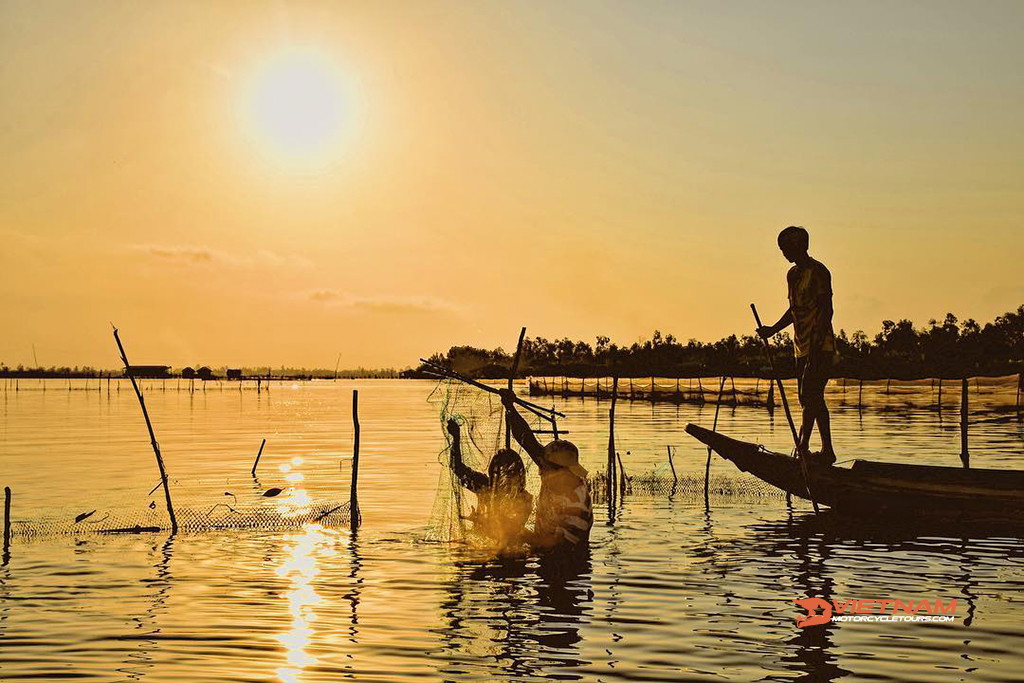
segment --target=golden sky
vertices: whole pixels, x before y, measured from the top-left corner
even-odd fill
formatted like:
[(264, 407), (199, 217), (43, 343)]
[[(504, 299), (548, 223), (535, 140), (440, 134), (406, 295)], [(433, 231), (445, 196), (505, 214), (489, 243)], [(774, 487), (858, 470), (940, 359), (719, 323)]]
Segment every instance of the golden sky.
[(811, 232), (811, 252), (833, 272), (837, 329), (877, 331), (883, 318), (910, 317), (921, 324), (948, 311), (985, 321), (1024, 302), (1024, 69), (1024, 5), (1012, 2), (729, 2), (61, 2), (5, 0), (0, 6), (0, 260), (0, 362), (31, 364), (34, 343), (41, 364), (118, 365), (108, 322), (115, 321), (136, 363), (334, 366), (401, 366), (454, 344), (511, 347), (522, 324), (535, 336), (635, 341), (655, 330), (708, 340), (751, 330), (750, 301), (771, 319), (785, 308), (785, 262), (774, 244), (779, 228), (800, 223)]

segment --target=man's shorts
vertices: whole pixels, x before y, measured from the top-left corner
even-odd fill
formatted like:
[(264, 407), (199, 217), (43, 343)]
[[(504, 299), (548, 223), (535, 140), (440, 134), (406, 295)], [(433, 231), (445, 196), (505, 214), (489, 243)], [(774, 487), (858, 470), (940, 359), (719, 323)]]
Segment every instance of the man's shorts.
[(835, 354), (825, 352), (815, 356), (815, 361), (811, 361), (810, 356), (796, 357), (799, 401), (804, 408), (814, 405), (820, 405), (824, 400), (824, 394), (827, 383), (831, 377), (835, 359)]

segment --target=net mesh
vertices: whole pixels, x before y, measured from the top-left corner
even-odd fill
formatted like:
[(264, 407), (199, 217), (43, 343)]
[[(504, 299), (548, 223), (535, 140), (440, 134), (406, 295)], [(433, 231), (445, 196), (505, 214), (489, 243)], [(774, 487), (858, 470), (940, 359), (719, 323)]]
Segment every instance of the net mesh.
[[(317, 475), (304, 475), (301, 481), (268, 482), (246, 477), (203, 480), (169, 479), (179, 531), (198, 532), (225, 529), (259, 529), (268, 530), (298, 528), (309, 523), (319, 523), (325, 526), (347, 524), (349, 520), (349, 504), (324, 493), (332, 483), (336, 489), (338, 483), (332, 474), (325, 473)], [(22, 536), (135, 533), (166, 530), (171, 528), (162, 486), (158, 486), (148, 495), (98, 496), (84, 505), (61, 507), (40, 511), (29, 520), (11, 519), (11, 535)]]
[[(479, 472), (485, 472), (490, 459), (498, 450), (506, 447), (504, 409), (498, 396), (455, 380), (441, 380), (427, 400), (439, 414), (439, 431), (444, 435), (445, 445), (438, 455), (438, 461), (441, 465), (434, 503), (428, 527), (427, 539), (439, 542), (467, 542), (479, 545), (487, 543), (469, 519), (478, 503), (476, 495), (461, 486), (451, 466), (452, 437), (448, 434), (446, 426), (449, 419), (455, 419), (460, 424), (462, 461), (469, 467)], [(537, 468), (513, 439), (509, 444), (510, 448), (521, 455), (526, 469), (526, 490), (536, 496), (540, 483)], [(525, 416), (533, 429), (542, 429), (548, 426), (546, 422), (528, 413)]]
[[(721, 377), (681, 378), (642, 377), (638, 378), (619, 378), (617, 396), (621, 399), (680, 403), (711, 404), (721, 401), (722, 405), (781, 406), (780, 398), (769, 380), (754, 378), (726, 377), (723, 385)], [(931, 410), (958, 410), (961, 402), (961, 381), (946, 379), (899, 380), (895, 379), (861, 380), (846, 378), (834, 378), (827, 383), (826, 396), (831, 405), (890, 410), (920, 409)], [(1003, 413), (1020, 411), (1024, 405), (1024, 375), (1008, 375), (997, 377), (977, 377), (968, 379), (968, 405), (971, 413)], [(550, 396), (609, 398), (613, 386), (611, 378), (536, 377), (530, 381), (530, 394), (534, 396)], [(795, 401), (797, 394), (796, 380), (790, 379), (783, 382), (790, 401)]]

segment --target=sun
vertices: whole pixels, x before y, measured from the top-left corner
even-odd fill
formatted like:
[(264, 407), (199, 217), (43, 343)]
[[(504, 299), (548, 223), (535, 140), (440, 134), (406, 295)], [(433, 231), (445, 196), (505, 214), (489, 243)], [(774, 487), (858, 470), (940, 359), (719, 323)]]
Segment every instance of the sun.
[(243, 117), (249, 131), (265, 152), (282, 161), (314, 163), (327, 161), (338, 155), (352, 121), (350, 99), (346, 91), (346, 83), (339, 69), (324, 55), (310, 50), (288, 50), (275, 55), (261, 66), (247, 84), (243, 97)]

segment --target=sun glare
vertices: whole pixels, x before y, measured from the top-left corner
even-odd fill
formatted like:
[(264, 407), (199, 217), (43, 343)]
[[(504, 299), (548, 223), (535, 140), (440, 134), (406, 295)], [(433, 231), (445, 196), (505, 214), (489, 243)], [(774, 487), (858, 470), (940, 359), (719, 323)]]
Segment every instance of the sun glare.
[(278, 160), (291, 162), (320, 163), (333, 159), (339, 152), (351, 121), (350, 103), (341, 73), (324, 56), (310, 51), (293, 50), (276, 55), (258, 70), (248, 85), (244, 100), (244, 111), (246, 122), (253, 136), (265, 151)]

